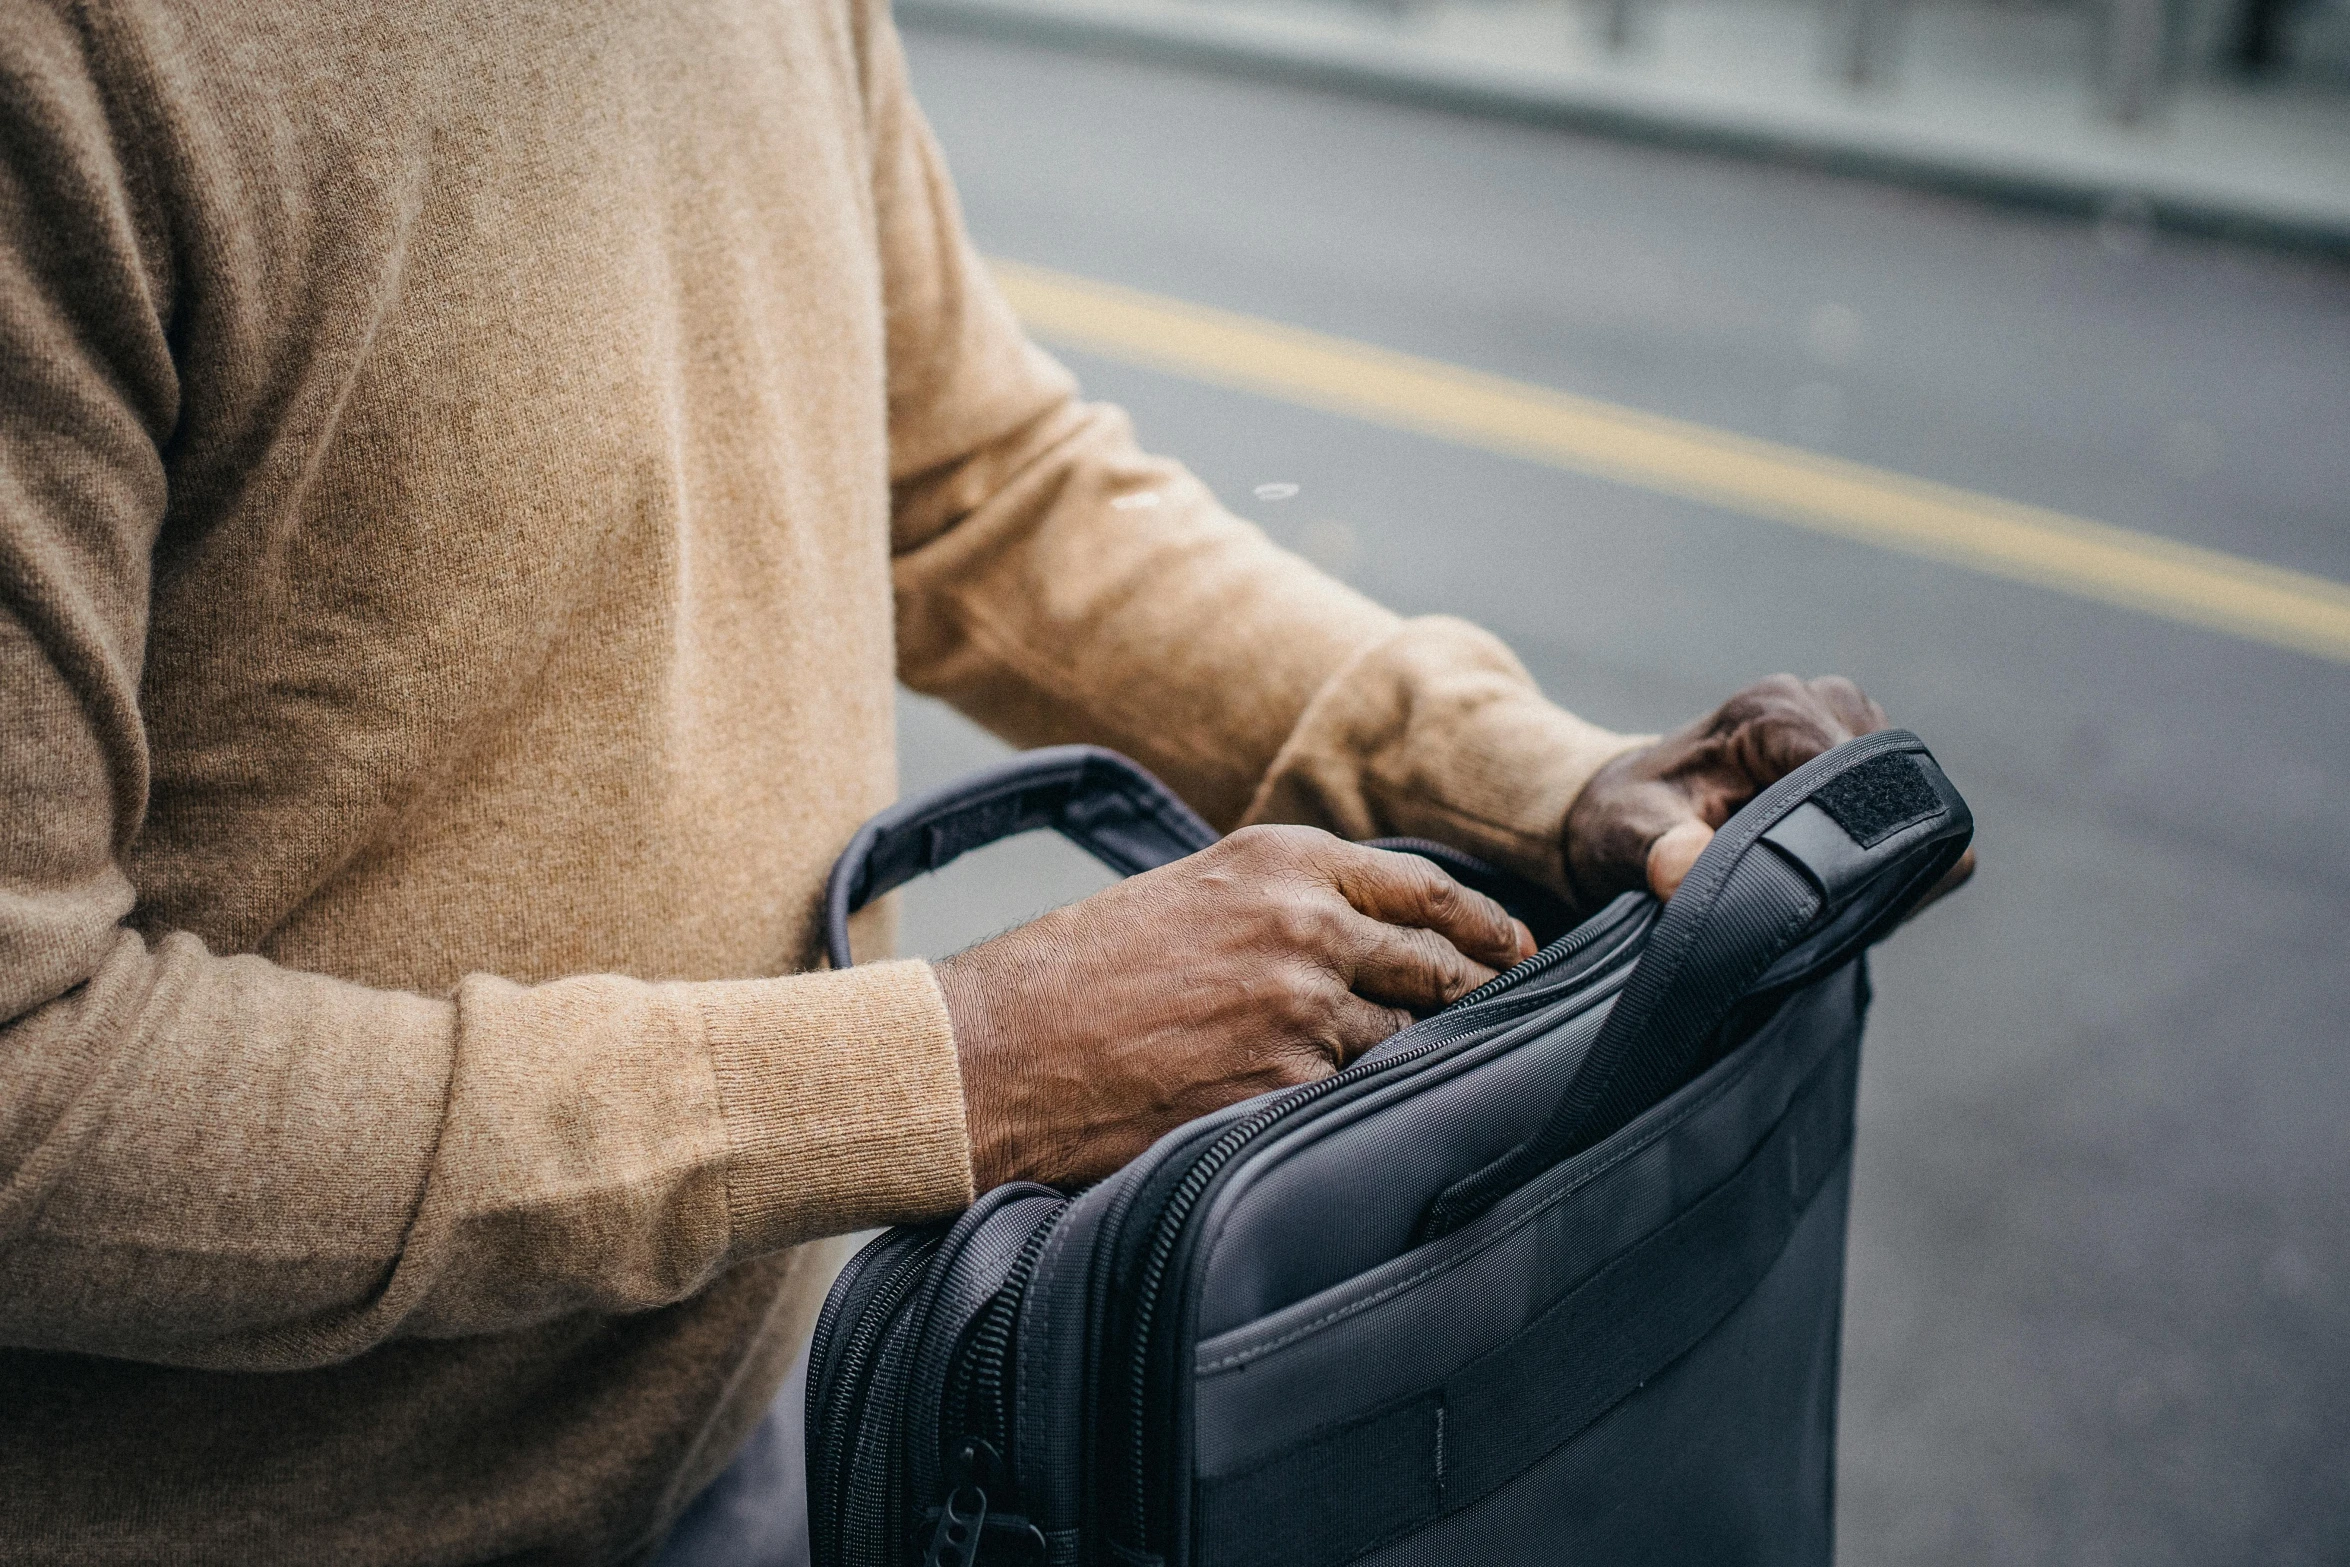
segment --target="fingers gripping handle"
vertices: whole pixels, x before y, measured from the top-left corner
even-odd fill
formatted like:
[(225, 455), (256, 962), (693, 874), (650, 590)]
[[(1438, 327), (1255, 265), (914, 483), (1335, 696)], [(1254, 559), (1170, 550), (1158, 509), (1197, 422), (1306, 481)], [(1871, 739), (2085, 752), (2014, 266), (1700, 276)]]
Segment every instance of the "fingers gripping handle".
[(1551, 1129), (1569, 1155), (1604, 1138), (1685, 1080), (1697, 1067), (1734, 1007), (1751, 995), (1791, 986), (1839, 966), (1891, 929), (1959, 859), (1972, 835), (1972, 815), (1922, 742), (1904, 730), (1864, 736), (1815, 759), (1764, 791), (1717, 834), (1663, 913), (1648, 947), (1563, 1102)]
[(1972, 836), (1972, 814), (1922, 742), (1905, 730), (1886, 730), (1849, 742), (1800, 767), (1762, 792), (1717, 832), (1661, 915), (1642, 956), (1548, 1123), (1535, 1136), (1441, 1194), (1422, 1223), (1423, 1238), (1456, 1228), (1529, 1179), (1606, 1138), (1696, 1074), (1714, 1048), (1718, 1032), (1744, 1000), (1802, 983), (1845, 963), (1897, 924), (1958, 861)]
[(848, 918), (872, 900), (979, 847), (1033, 830), (1054, 829), (1112, 869), (1128, 875), (1173, 861), (1216, 842), (1219, 834), (1160, 782), (1132, 761), (1109, 750), (1087, 745), (1037, 749), (877, 815), (860, 828), (832, 869), (825, 899), (829, 959), (836, 969), (851, 965)]

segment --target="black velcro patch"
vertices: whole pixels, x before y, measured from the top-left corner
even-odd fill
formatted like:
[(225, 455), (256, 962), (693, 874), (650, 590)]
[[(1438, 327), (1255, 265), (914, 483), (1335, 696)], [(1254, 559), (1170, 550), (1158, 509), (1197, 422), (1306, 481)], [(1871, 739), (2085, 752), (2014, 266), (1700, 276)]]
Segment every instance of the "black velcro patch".
[(1898, 751), (1873, 758), (1822, 787), (1812, 798), (1861, 848), (1871, 848), (1905, 828), (1934, 815), (1943, 807), (1935, 790), (1911, 757)]

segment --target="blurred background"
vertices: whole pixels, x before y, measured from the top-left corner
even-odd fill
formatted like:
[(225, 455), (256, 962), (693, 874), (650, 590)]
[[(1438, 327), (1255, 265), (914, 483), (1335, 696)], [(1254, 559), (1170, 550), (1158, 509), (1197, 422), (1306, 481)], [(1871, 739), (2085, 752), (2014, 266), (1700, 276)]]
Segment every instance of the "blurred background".
[[(1978, 812), (1982, 875), (1883, 949), (1864, 1083), (1845, 1330), (1839, 1529), (1845, 1563), (2338, 1563), (2350, 1561), (2350, 505), (2350, 3), (1780, 4), (1775, 0), (1381, 0), (900, 0), (913, 71), (985, 248), (1038, 335), (1244, 516), (1398, 610), (1463, 614), (1501, 633), (1563, 704), (1628, 731), (1678, 724), (1762, 672), (1848, 672), (1933, 745)], [(908, 894), (903, 945), (938, 956), (1105, 880), (1057, 839), (985, 850)], [(1003, 749), (936, 703), (907, 697), (899, 737), (906, 790), (942, 783)], [(1414, 413), (1414, 393), (1466, 371), (1483, 402), (1449, 423)], [(1617, 457), (1645, 431), (1662, 455)], [(1313, 366), (1358, 367), (1316, 390)]]

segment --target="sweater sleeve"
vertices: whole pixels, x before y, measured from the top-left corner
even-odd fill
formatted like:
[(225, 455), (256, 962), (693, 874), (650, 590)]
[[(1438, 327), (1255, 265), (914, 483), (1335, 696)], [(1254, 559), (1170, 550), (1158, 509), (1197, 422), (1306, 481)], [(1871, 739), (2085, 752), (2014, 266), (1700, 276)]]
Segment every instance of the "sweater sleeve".
[(0, 29), (0, 527), (0, 1345), (228, 1369), (292, 1369), (347, 1359), (389, 1338), (489, 1333), (575, 1311), (631, 1312), (684, 1298), (739, 1258), (819, 1235), (948, 1212), (969, 1200), (969, 1160), (949, 1021), (930, 970), (918, 962), (710, 985), (589, 976), (528, 987), (478, 975), (443, 997), (385, 991), (208, 948), (190, 933), (135, 930), (125, 856), (146, 811), (149, 765), (139, 700), (156, 541), (168, 501), (164, 450), (181, 412), (170, 342), (172, 248), (85, 60), (77, 29), (36, 4)]
[(1564, 889), (1559, 840), (1567, 807), (1585, 779), (1633, 741), (1585, 723), (1546, 701), (1518, 661), (1488, 633), (1444, 616), (1406, 622), (1269, 542), (1178, 464), (1143, 453), (1119, 409), (1082, 402), (1070, 373), (1030, 343), (966, 237), (939, 151), (905, 85), (895, 38), (883, 13), (870, 21), (869, 68), (879, 229), (885, 274), (900, 676), (1020, 746), (1084, 740), (1119, 748), (1161, 775), (1220, 828), (1267, 820), (1302, 821), (1358, 837), (1409, 832), (1452, 842)]

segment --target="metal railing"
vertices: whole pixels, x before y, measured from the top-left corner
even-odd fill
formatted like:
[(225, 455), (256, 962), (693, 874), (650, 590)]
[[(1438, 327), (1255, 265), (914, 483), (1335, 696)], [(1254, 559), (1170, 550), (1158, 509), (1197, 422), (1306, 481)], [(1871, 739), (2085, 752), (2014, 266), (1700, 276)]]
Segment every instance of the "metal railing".
[[(2084, 16), (2095, 29), (2096, 41), (2085, 89), (2104, 118), (2125, 127), (2153, 117), (2183, 74), (2189, 33), (2209, 34), (2228, 67), (2249, 76), (2274, 67), (2278, 35), (2293, 0), (2235, 0), (2223, 16), (2193, 0), (2097, 0)], [(1883, 87), (1897, 75), (1911, 0), (1822, 0), (1822, 60), (1829, 75), (1855, 90)], [(1628, 51), (1643, 35), (1642, 11), (1662, 0), (1583, 0), (1595, 9), (1598, 34), (1610, 52)], [(1384, 0), (1399, 7), (1409, 0)]]

